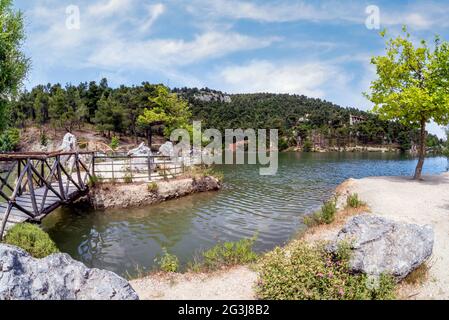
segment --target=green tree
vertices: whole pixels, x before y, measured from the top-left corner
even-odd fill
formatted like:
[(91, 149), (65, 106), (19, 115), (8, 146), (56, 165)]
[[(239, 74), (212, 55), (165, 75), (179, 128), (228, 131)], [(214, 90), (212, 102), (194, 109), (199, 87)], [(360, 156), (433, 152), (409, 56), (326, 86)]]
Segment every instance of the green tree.
[(147, 136), (148, 146), (151, 147), (152, 143), (152, 130), (154, 126), (163, 124), (169, 119), (167, 115), (161, 107), (155, 107), (152, 109), (145, 109), (143, 114), (137, 118), (137, 123), (139, 127), (145, 130)]
[(25, 37), (23, 23), (23, 16), (21, 12), (13, 10), (12, 0), (0, 0), (0, 130), (5, 128), (9, 116), (7, 116), (7, 106), (8, 102), (17, 92), (20, 87), (29, 67), (30, 63), (21, 50), (22, 45)]
[(123, 109), (122, 107), (112, 94), (107, 97), (105, 93), (98, 102), (98, 108), (96, 111), (94, 121), (98, 130), (104, 134), (106, 133), (109, 138), (111, 135), (111, 131), (116, 132), (120, 132), (123, 128)]
[(137, 118), (138, 126), (146, 130), (149, 146), (151, 146), (152, 141), (152, 128), (157, 125), (164, 125), (164, 133), (167, 138), (174, 129), (184, 129), (192, 131), (191, 125), (189, 123), (192, 115), (189, 107), (189, 103), (180, 97), (175, 93), (171, 93), (167, 87), (160, 85), (156, 89), (156, 95), (154, 98), (150, 98), (151, 105), (154, 106), (150, 109), (145, 109), (143, 114)]
[[(436, 36), (434, 48), (430, 48), (424, 40), (419, 45), (415, 47), (404, 26), (404, 36), (400, 36), (387, 40), (386, 55), (373, 58), (371, 62), (376, 66), (378, 79), (372, 82), (371, 93), (366, 95), (374, 104), (374, 110), (382, 119), (399, 121), (403, 123), (420, 129), (419, 142), (419, 159), (415, 170), (414, 179), (420, 179), (426, 151), (425, 147), (426, 139), (426, 124), (432, 120), (441, 125), (449, 124), (449, 81), (449, 43), (440, 41)], [(385, 38), (385, 31), (380, 34)]]

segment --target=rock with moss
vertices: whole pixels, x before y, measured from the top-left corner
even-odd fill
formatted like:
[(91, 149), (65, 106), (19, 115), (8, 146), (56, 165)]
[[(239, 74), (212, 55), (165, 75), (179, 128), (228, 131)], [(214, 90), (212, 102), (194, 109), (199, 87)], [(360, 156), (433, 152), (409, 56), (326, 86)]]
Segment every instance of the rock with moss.
[(88, 268), (80, 262), (74, 260), (67, 254), (58, 253), (50, 255), (45, 258), (39, 259), (34, 258), (25, 251), (15, 246), (0, 244), (0, 300), (125, 300), (137, 300), (138, 296), (127, 281), (114, 273), (109, 271)]
[(433, 229), (429, 225), (423, 226), (389, 220), (382, 217), (369, 215), (362, 215), (351, 218), (338, 234), (336, 239), (328, 248), (332, 253), (337, 253), (341, 243), (348, 243), (350, 250), (350, 268), (352, 272), (376, 276), (383, 274), (388, 274), (396, 278), (398, 281), (404, 278), (428, 259), (432, 254), (434, 239)]

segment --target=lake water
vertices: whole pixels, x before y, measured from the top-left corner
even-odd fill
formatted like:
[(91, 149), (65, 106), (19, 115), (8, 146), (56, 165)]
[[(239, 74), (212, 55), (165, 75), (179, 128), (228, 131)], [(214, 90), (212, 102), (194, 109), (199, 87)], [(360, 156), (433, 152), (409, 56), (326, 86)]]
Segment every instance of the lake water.
[[(72, 257), (83, 262), (88, 266), (102, 268), (122, 274), (135, 274), (137, 268), (150, 271), (154, 264), (155, 257), (160, 254), (163, 247), (180, 258), (181, 263), (185, 264), (200, 250), (206, 249), (221, 241), (233, 241), (258, 234), (255, 250), (260, 251), (268, 250), (287, 241), (303, 228), (302, 219), (304, 215), (318, 208), (331, 194), (336, 186), (349, 177), (358, 178), (370, 176), (397, 175), (413, 175), (416, 160), (399, 154), (379, 153), (280, 153), (279, 158), (279, 169), (276, 176), (259, 176), (258, 166), (252, 165), (224, 165), (219, 168), (224, 172), (224, 187), (223, 191), (198, 194), (143, 208), (97, 211), (87, 208), (60, 208), (44, 220), (43, 227), (57, 244), (61, 251), (69, 253)], [(446, 171), (447, 159), (442, 157), (427, 158), (424, 167), (424, 174), (436, 174)]]

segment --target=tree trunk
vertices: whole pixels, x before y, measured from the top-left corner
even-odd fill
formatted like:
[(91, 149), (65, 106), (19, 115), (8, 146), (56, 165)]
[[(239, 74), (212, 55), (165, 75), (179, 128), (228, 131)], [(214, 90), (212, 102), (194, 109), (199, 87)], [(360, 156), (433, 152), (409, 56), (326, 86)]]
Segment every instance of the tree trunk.
[(151, 130), (152, 131), (150, 127), (148, 130), (147, 128), (147, 138), (148, 146), (151, 150), (152, 140), (152, 134)]
[(423, 118), (423, 120), (421, 120), (420, 139), (419, 149), (418, 151), (419, 157), (417, 165), (415, 171), (414, 179), (416, 180), (420, 180), (421, 178), (422, 170), (424, 162), (426, 151), (425, 147), (426, 145), (426, 122)]

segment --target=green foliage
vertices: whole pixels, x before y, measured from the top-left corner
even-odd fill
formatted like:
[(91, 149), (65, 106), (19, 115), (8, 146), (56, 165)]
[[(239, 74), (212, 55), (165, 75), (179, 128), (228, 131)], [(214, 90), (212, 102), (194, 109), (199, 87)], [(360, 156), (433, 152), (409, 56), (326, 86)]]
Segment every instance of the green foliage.
[(413, 43), (411, 37), (404, 26), (404, 35), (387, 40), (386, 55), (375, 57), (371, 61), (376, 67), (378, 79), (372, 82), (371, 93), (366, 95), (374, 104), (373, 111), (386, 120), (395, 120), (405, 124), (420, 128), (419, 151), (420, 160), (417, 165), (415, 173), (415, 180), (420, 178), (424, 161), (426, 137), (425, 127), (428, 122), (433, 121), (440, 125), (447, 125), (449, 121), (449, 84), (447, 80), (449, 76), (449, 43), (441, 40), (436, 36), (433, 48), (429, 47), (424, 39), (417, 47)]
[(394, 299), (395, 283), (391, 276), (382, 275), (377, 282), (372, 283), (365, 274), (355, 275), (350, 273), (348, 266), (348, 255), (342, 255), (338, 258), (333, 256), (325, 250), (325, 244), (312, 245), (298, 240), (285, 248), (276, 248), (264, 257), (259, 268), (260, 278), (257, 289), (259, 299), (280, 300), (374, 300)]
[(125, 173), (123, 180), (124, 180), (124, 183), (129, 184), (133, 183), (133, 179), (131, 173)]
[(364, 205), (365, 205), (365, 203), (359, 199), (357, 192), (352, 194), (348, 195), (346, 202), (346, 206), (352, 208), (358, 208)]
[(8, 152), (15, 151), (17, 148), (20, 142), (20, 132), (18, 129), (14, 128), (9, 128), (11, 129), (8, 129), (0, 135), (0, 152)]
[(12, 0), (0, 0), (0, 131), (6, 127), (9, 119), (8, 110), (8, 104), (9, 98), (14, 97), (21, 86), (29, 68), (30, 63), (21, 50), (22, 45), (25, 38), (23, 16), (21, 12), (14, 9)]
[(311, 227), (322, 224), (329, 224), (333, 222), (337, 211), (336, 203), (336, 199), (332, 198), (324, 203), (320, 209), (311, 215), (304, 217), (303, 223), (309, 227)]
[(120, 141), (118, 137), (117, 136), (113, 136), (111, 140), (111, 141), (110, 145), (111, 149), (115, 151), (119, 146), (120, 145)]
[(302, 147), (302, 151), (307, 152), (311, 152), (312, 150), (312, 142), (309, 140), (305, 140)]
[(253, 251), (253, 246), (257, 236), (252, 237), (254, 238), (240, 240), (235, 242), (228, 242), (220, 243), (209, 249), (201, 253), (200, 256), (195, 258), (193, 263), (191, 263), (189, 269), (193, 271), (212, 271), (220, 268), (242, 264), (254, 263), (258, 258), (258, 254)]
[(150, 182), (149, 184), (148, 182), (147, 188), (148, 192), (155, 193), (157, 192), (159, 187), (157, 186), (159, 185), (155, 182)]
[(94, 175), (89, 177), (88, 185), (89, 187), (93, 187), (97, 186), (100, 181), (101, 181), (101, 177), (98, 175)]
[(41, 132), (40, 137), (40, 142), (41, 146), (47, 146), (48, 142), (48, 140), (47, 136), (45, 132), (45, 130)]
[(28, 223), (21, 223), (14, 226), (8, 231), (3, 242), (7, 244), (18, 246), (26, 251), (36, 258), (42, 258), (47, 256), (51, 254), (59, 252), (55, 244), (51, 239), (47, 233), (42, 230), (36, 225)]
[(160, 270), (166, 272), (177, 272), (179, 268), (179, 262), (178, 258), (174, 255), (170, 254), (166, 249), (167, 248), (162, 248), (163, 254), (159, 257), (155, 259), (155, 261), (159, 267)]
[[(262, 93), (229, 95), (230, 100), (225, 99), (204, 101), (195, 97), (202, 92), (213, 92), (218, 95), (224, 94), (208, 89), (169, 89), (163, 86), (144, 83), (140, 86), (112, 88), (108, 87), (107, 80), (103, 78), (99, 84), (93, 81), (89, 83), (81, 83), (77, 86), (45, 85), (38, 85), (30, 91), (24, 91), (17, 100), (10, 104), (12, 122), (18, 126), (24, 126), (30, 123), (40, 126), (52, 122), (57, 129), (62, 126), (68, 129), (86, 124), (95, 124), (96, 129), (109, 137), (119, 134), (146, 137), (150, 140), (154, 134), (167, 136), (175, 128), (185, 128), (192, 135), (194, 130), (189, 122), (193, 119), (201, 120), (203, 128), (215, 128), (223, 132), (228, 128), (274, 128), (279, 130), (280, 148), (297, 146), (300, 137), (307, 150), (312, 148), (310, 141), (323, 141), (324, 146), (341, 146), (359, 144), (399, 144), (403, 150), (409, 150), (412, 143), (419, 141), (419, 132), (413, 127), (397, 122), (382, 120), (379, 116), (352, 108), (342, 108), (326, 101), (295, 95)], [(349, 115), (361, 116), (365, 120), (361, 123), (349, 126)], [(66, 115), (60, 119), (56, 118), (59, 112)], [(49, 110), (50, 106), (61, 111)]]

